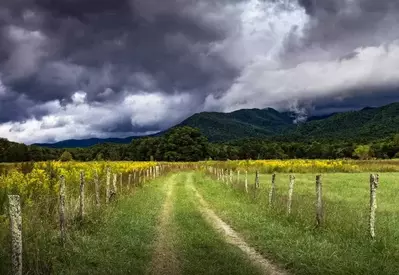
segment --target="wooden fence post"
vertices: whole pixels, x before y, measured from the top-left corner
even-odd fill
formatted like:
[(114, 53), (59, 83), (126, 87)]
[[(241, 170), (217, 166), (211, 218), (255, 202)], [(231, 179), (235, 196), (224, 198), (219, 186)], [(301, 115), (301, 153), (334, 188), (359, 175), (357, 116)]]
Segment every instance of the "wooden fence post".
[(322, 196), (322, 186), (321, 175), (317, 175), (316, 178), (316, 219), (317, 225), (319, 228), (322, 224), (323, 215)]
[(22, 219), (21, 215), (20, 196), (18, 195), (8, 195), (9, 203), (9, 207), (10, 227), (11, 231), (12, 251), (12, 274), (18, 275), (22, 275)]
[(136, 185), (137, 181), (137, 173), (139, 173), (135, 170), (133, 173), (133, 189)]
[(100, 197), (99, 182), (99, 178), (97, 168), (95, 171), (94, 185), (95, 183), (95, 194), (96, 206), (99, 207), (100, 205)]
[(248, 192), (248, 172), (246, 169), (245, 174), (245, 190), (247, 194)]
[(85, 195), (84, 188), (85, 184), (84, 177), (84, 172), (82, 171), (80, 171), (80, 208), (79, 212), (80, 218), (82, 221), (84, 217), (85, 205)]
[(128, 179), (127, 189), (129, 192), (131, 183), (132, 176), (131, 172), (130, 174), (129, 172)]
[(273, 204), (274, 199), (275, 195), (275, 181), (276, 175), (274, 172), (272, 175), (271, 186), (271, 188), (269, 194), (269, 206), (272, 206)]
[(377, 205), (376, 190), (378, 186), (379, 182), (379, 175), (377, 174), (371, 174), (370, 177), (370, 209), (369, 226), (370, 234), (373, 239), (374, 239), (376, 235), (375, 232), (375, 225), (376, 213)]
[(230, 184), (234, 183), (233, 182), (233, 172), (231, 168), (230, 171), (230, 176), (229, 181), (230, 179)]
[(113, 187), (111, 192), (111, 196), (116, 196), (117, 192), (117, 174), (115, 174), (117, 173), (113, 174)]
[(111, 177), (110, 168), (107, 168), (106, 183), (106, 201), (107, 205), (109, 203), (110, 195), (110, 183)]
[(287, 209), (287, 213), (290, 214), (291, 214), (292, 206), (292, 199), (294, 187), (295, 180), (295, 176), (294, 175), (290, 175), (289, 180), (290, 178), (289, 189), (288, 196)]
[(237, 170), (237, 184), (239, 184), (240, 178), (240, 170)]
[(66, 238), (65, 211), (65, 177), (62, 175), (60, 178), (59, 200), (59, 211), (60, 231), (60, 236), (61, 244), (64, 245), (65, 243)]
[(258, 170), (256, 170), (255, 181), (255, 189), (258, 189), (260, 187), (259, 178), (259, 174)]
[(123, 184), (123, 174), (121, 173), (119, 174), (120, 178), (120, 194), (122, 194)]

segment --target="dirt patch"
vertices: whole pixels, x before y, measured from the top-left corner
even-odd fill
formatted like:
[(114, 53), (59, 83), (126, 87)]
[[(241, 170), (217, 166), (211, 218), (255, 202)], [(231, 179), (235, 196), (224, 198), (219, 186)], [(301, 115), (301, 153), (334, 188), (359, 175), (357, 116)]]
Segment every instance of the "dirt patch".
[(199, 205), (200, 211), (204, 217), (211, 225), (214, 229), (220, 232), (228, 243), (238, 247), (243, 251), (253, 264), (259, 267), (261, 271), (265, 274), (276, 275), (288, 275), (289, 273), (283, 270), (268, 260), (258, 253), (255, 249), (251, 247), (241, 238), (237, 232), (233, 230), (230, 226), (217, 216), (214, 211), (210, 208), (208, 204), (201, 195), (192, 184), (190, 180), (190, 186), (194, 192), (200, 203)]
[(173, 246), (173, 233), (171, 230), (171, 226), (173, 207), (173, 194), (175, 182), (175, 178), (173, 175), (166, 183), (167, 192), (166, 197), (160, 217), (157, 229), (158, 235), (153, 256), (150, 270), (150, 274), (158, 275), (163, 274), (163, 275), (172, 274), (178, 274), (180, 273), (178, 260)]

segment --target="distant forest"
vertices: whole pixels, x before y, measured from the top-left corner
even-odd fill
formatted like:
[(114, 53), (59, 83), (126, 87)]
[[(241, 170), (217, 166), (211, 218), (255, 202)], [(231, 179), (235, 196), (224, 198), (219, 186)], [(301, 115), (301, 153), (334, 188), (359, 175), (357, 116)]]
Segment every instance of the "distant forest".
[(105, 143), (86, 148), (56, 149), (27, 145), (11, 142), (5, 139), (0, 139), (0, 162), (13, 162), (59, 160), (67, 161), (72, 160), (83, 161), (106, 160), (114, 161), (121, 160), (148, 161), (152, 160), (159, 161), (197, 161), (211, 159), (215, 160), (260, 159), (293, 159), (298, 158), (319, 159), (353, 158), (360, 159), (379, 158), (383, 159), (394, 158), (399, 158), (399, 133), (382, 139), (378, 139), (360, 143), (350, 139), (324, 139), (304, 141), (295, 141), (289, 137), (269, 138), (250, 138), (218, 143), (212, 143), (203, 135), (199, 129), (185, 126), (172, 129), (161, 136), (135, 139), (129, 144), (117, 144)]

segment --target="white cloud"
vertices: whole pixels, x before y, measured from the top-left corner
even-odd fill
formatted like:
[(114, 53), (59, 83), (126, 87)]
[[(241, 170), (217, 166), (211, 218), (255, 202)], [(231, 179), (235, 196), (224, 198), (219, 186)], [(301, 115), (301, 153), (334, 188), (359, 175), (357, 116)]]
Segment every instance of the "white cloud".
[(242, 108), (255, 107), (261, 108), (268, 106), (284, 109), (289, 109), (290, 103), (296, 100), (306, 100), (311, 101), (328, 97), (340, 97), (351, 96), (350, 91), (357, 91), (362, 88), (383, 87), (393, 87), (399, 83), (399, 40), (390, 44), (377, 47), (360, 48), (356, 50), (356, 56), (350, 59), (325, 61), (314, 61), (301, 63), (294, 67), (270, 69), (267, 58), (260, 58), (252, 64), (246, 67), (223, 97), (216, 99), (212, 96), (208, 96), (205, 105), (207, 109), (214, 109), (218, 107), (225, 111), (229, 111)]
[(76, 105), (84, 104), (85, 103), (87, 94), (83, 91), (78, 91), (73, 94), (71, 98), (73, 103)]
[[(181, 107), (192, 103), (189, 93), (182, 93), (168, 96), (159, 92), (153, 93), (147, 93), (129, 94), (127, 90), (125, 98), (117, 102), (109, 102), (103, 103), (95, 102), (90, 104), (86, 102), (86, 93), (80, 91), (73, 94), (72, 98), (72, 102), (63, 107), (57, 99), (35, 107), (35, 109), (50, 112), (40, 119), (32, 118), (22, 122), (9, 122), (0, 124), (0, 136), (13, 141), (22, 142), (29, 144), (39, 142), (54, 142), (62, 140), (75, 138), (100, 137), (119, 137), (131, 135), (138, 135), (154, 133), (155, 129), (160, 130), (165, 126), (170, 126), (179, 122), (181, 118), (187, 115), (191, 111)], [(117, 125), (127, 120), (132, 124), (131, 131), (117, 131)], [(140, 129), (136, 131), (133, 129)]]
[(0, 96), (5, 95), (6, 91), (6, 88), (3, 83), (1, 79), (1, 76), (0, 78)]
[(159, 123), (164, 124), (172, 121), (177, 122), (185, 114), (191, 112), (183, 107), (188, 106), (191, 100), (190, 94), (175, 94), (166, 96), (160, 93), (140, 93), (142, 94), (130, 95), (125, 98), (123, 105), (128, 106), (132, 111), (131, 116), (131, 120), (133, 127), (142, 127), (148, 125), (153, 125)]
[(227, 22), (234, 22), (228, 33), (228, 37), (224, 40), (213, 44), (210, 51), (218, 53), (228, 62), (233, 66), (242, 69), (261, 58), (271, 66), (275, 66), (275, 64), (278, 60), (279, 55), (284, 48), (285, 41), (290, 36), (302, 36), (305, 27), (309, 20), (307, 15), (304, 10), (295, 3), (287, 3), (285, 6), (278, 2), (254, 0), (250, 0), (231, 6), (225, 7), (225, 13), (230, 13), (233, 8), (235, 16), (226, 18)]

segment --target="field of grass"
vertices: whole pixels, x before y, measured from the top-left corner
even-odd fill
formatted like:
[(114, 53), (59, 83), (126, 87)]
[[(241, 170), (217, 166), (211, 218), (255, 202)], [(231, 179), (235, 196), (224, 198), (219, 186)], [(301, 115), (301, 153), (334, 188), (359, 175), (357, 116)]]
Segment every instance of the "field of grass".
[[(165, 186), (162, 179), (158, 179), (143, 187), (138, 189), (132, 195), (123, 197), (99, 213), (93, 212), (87, 216), (83, 224), (75, 224), (68, 228), (68, 239), (64, 248), (60, 245), (57, 228), (46, 225), (38, 225), (43, 222), (38, 219), (36, 224), (23, 223), (23, 230), (28, 233), (23, 236), (24, 255), (23, 253), (24, 274), (145, 274), (152, 257), (153, 243), (156, 234), (155, 229), (158, 215), (165, 196)], [(10, 251), (10, 237), (8, 233), (8, 228), (0, 228), (0, 274), (11, 274)]]
[(273, 207), (269, 207), (268, 198), (271, 175), (260, 175), (260, 189), (254, 192), (253, 183), (254, 175), (249, 175), (250, 183), (249, 194), (245, 193), (242, 182), (227, 186), (201, 174), (196, 174), (195, 180), (197, 187), (206, 199), (222, 218), (227, 221), (244, 236), (247, 241), (263, 253), (278, 262), (283, 264), (295, 274), (396, 274), (399, 269), (399, 206), (397, 202), (399, 198), (399, 173), (380, 173), (380, 184), (377, 197), (378, 204), (376, 228), (377, 236), (374, 241), (370, 239), (368, 232), (369, 196), (369, 174), (365, 173), (349, 174), (337, 173), (323, 174), (323, 192), (325, 219), (322, 228), (315, 228), (315, 174), (297, 174), (293, 199), (293, 209), (292, 214), (288, 216), (286, 210), (286, 205), (288, 193), (289, 174), (278, 174), (276, 179), (277, 197)]
[[(0, 196), (3, 196), (0, 212), (0, 274), (11, 274), (10, 236), (7, 211), (6, 194), (17, 192), (22, 196), (23, 230), (23, 253), (24, 273), (35, 274), (262, 274), (262, 270), (242, 248), (228, 240), (229, 237), (207, 219), (199, 199), (199, 193), (211, 210), (234, 230), (244, 242), (276, 266), (294, 274), (397, 274), (399, 263), (399, 173), (391, 172), (380, 173), (377, 200), (376, 238), (371, 240), (368, 229), (369, 205), (369, 172), (355, 173), (322, 173), (324, 218), (322, 226), (317, 229), (315, 218), (315, 177), (330, 163), (321, 161), (308, 167), (300, 161), (275, 163), (281, 170), (299, 168), (295, 181), (291, 214), (287, 215), (287, 205), (289, 173), (276, 173), (276, 195), (272, 206), (268, 204), (271, 176), (265, 172), (276, 170), (266, 165), (260, 174), (260, 189), (254, 189), (255, 170), (267, 162), (257, 161), (249, 170), (248, 178), (249, 186), (247, 194), (244, 187), (244, 174), (241, 166), (232, 167), (232, 162), (215, 162), (216, 167), (233, 168), (233, 182), (218, 181), (214, 175), (204, 172), (209, 163), (175, 165), (165, 176), (132, 185), (130, 191), (126, 189), (127, 174), (134, 167), (157, 165), (149, 163), (110, 163), (116, 173), (123, 173), (124, 191), (108, 207), (104, 207), (104, 163), (85, 163), (57, 164), (70, 177), (69, 192), (75, 196), (69, 201), (68, 236), (64, 248), (60, 243), (57, 219), (58, 201), (58, 185), (45, 164), (39, 164), (31, 172), (23, 173), (17, 165), (10, 165), (0, 178)], [(89, 169), (86, 188), (89, 206), (84, 221), (75, 219), (78, 207), (79, 171), (83, 168)], [(94, 205), (93, 169), (100, 169), (102, 206), (98, 208)], [(374, 163), (361, 166), (364, 171), (374, 171)], [(236, 178), (237, 170), (241, 170), (240, 179)], [(304, 168), (313, 171), (306, 174)], [(383, 169), (397, 164), (391, 163)]]
[(204, 219), (197, 206), (198, 202), (190, 188), (191, 180), (190, 174), (185, 173), (177, 178), (176, 194), (175, 213), (177, 248), (181, 261), (182, 274), (260, 274), (258, 270), (250, 264), (238, 248), (225, 243), (222, 237), (214, 231), (208, 223)]

